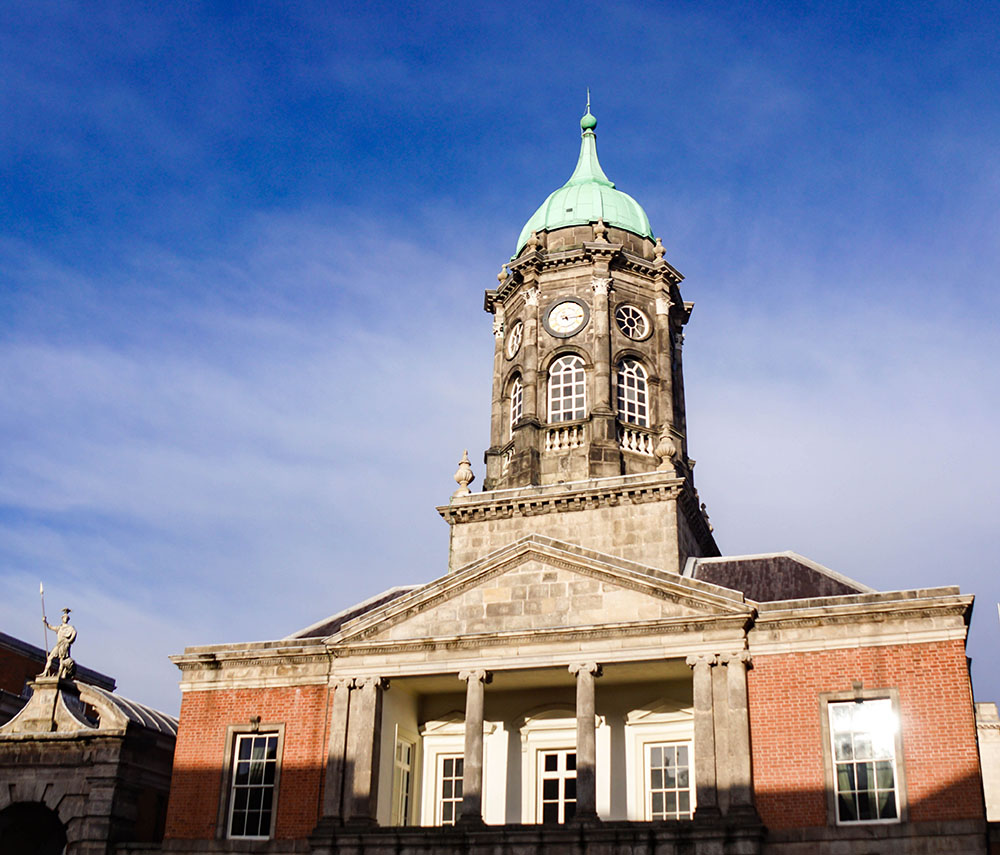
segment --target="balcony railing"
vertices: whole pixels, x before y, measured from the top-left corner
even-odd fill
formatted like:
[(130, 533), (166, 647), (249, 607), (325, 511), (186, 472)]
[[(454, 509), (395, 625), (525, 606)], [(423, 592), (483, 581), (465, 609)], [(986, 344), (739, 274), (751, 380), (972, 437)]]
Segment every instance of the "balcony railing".
[(547, 427), (545, 437), (545, 452), (560, 452), (582, 447), (584, 443), (584, 428), (582, 424)]
[(618, 435), (619, 445), (623, 450), (644, 455), (653, 456), (656, 443), (656, 439), (653, 433), (643, 429), (618, 424)]

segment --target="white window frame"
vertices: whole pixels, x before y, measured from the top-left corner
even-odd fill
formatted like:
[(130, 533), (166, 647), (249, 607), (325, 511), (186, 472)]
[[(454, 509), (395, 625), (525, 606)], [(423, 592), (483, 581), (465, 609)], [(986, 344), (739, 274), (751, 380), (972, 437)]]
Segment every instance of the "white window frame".
[[(573, 818), (566, 818), (566, 807), (569, 801), (566, 797), (566, 782), (570, 780), (577, 781), (577, 750), (575, 746), (569, 748), (537, 748), (536, 753), (537, 762), (536, 773), (537, 788), (536, 821), (543, 825), (544, 807), (546, 801), (544, 795), (544, 785), (547, 780), (557, 780), (558, 795), (555, 803), (560, 817), (556, 824), (564, 825)], [(557, 769), (553, 771), (545, 771), (545, 759), (550, 756), (557, 756)], [(572, 801), (575, 816), (575, 808), (577, 801), (575, 788)], [(573, 770), (568, 769), (570, 755), (573, 757)]]
[[(228, 782), (227, 793), (227, 808), (225, 813), (224, 838), (234, 840), (267, 840), (273, 837), (277, 815), (278, 787), (281, 765), (282, 733), (278, 730), (267, 728), (255, 729), (251, 727), (238, 730), (231, 728), (227, 741), (229, 762), (226, 777)], [(264, 760), (265, 768), (267, 763), (273, 763), (273, 778), (271, 783), (256, 785), (260, 789), (269, 788), (271, 793), (270, 817), (266, 834), (233, 834), (232, 829), (233, 818), (236, 811), (237, 792), (241, 789), (251, 789), (237, 782), (240, 762), (238, 755), (244, 740), (274, 740), (275, 755), (272, 761)]]
[[(434, 803), (435, 825), (440, 826), (457, 824), (461, 813), (462, 794), (455, 795), (454, 789), (456, 785), (464, 791), (464, 753), (458, 753), (441, 753), (436, 756)], [(446, 763), (452, 763), (452, 774), (446, 779), (452, 783), (452, 794), (446, 798), (444, 794), (444, 785), (446, 781), (445, 768)], [(445, 801), (453, 805), (453, 816), (450, 822), (444, 822), (444, 809)], [(457, 769), (461, 764), (461, 770)]]
[(640, 361), (633, 357), (624, 357), (617, 363), (616, 378), (616, 406), (619, 419), (624, 423), (648, 428), (650, 421), (650, 409), (648, 373)]
[[(541, 803), (538, 771), (540, 754), (548, 751), (563, 750), (576, 751), (576, 710), (563, 707), (545, 707), (529, 712), (518, 724), (521, 742), (521, 822), (527, 824), (541, 824)], [(598, 813), (603, 811), (602, 786), (607, 787), (607, 759), (604, 755), (608, 740), (608, 727), (605, 717), (598, 715), (595, 719), (595, 735), (598, 767), (595, 771), (597, 779)]]
[(650, 774), (648, 762), (648, 752), (650, 747), (658, 745), (683, 745), (688, 748), (690, 801), (692, 816), (697, 806), (696, 795), (694, 729), (693, 709), (688, 702), (660, 698), (652, 701), (628, 713), (625, 722), (626, 773), (629, 780), (627, 791), (627, 816), (630, 821), (652, 821), (651, 809)]
[[(547, 385), (548, 393), (548, 421), (552, 423), (580, 420), (586, 418), (587, 406), (587, 378), (584, 359), (576, 353), (564, 353), (549, 365)], [(559, 392), (558, 399), (553, 393), (558, 387)]]
[[(692, 819), (694, 812), (694, 795), (693, 742), (681, 741), (653, 741), (644, 743), (644, 767), (645, 811), (647, 820), (669, 821)], [(652, 757), (654, 750), (673, 751), (686, 750), (687, 762), (685, 766), (688, 781), (686, 786), (679, 786), (654, 788), (652, 780), (653, 770)], [(652, 805), (654, 793), (662, 793), (665, 797), (672, 792), (677, 795), (679, 805), (681, 793), (686, 793), (688, 798), (688, 811), (675, 810), (676, 816), (656, 816)]]
[[(900, 720), (898, 698), (895, 694), (866, 692), (861, 696), (828, 696), (821, 699), (825, 748), (824, 758), (828, 773), (831, 812), (835, 825), (849, 827), (867, 825), (883, 825), (898, 824), (904, 821), (905, 795), (901, 761), (902, 756), (901, 737), (902, 724)], [(855, 765), (859, 762), (872, 763), (874, 769), (875, 762), (891, 762), (893, 778), (893, 794), (896, 816), (892, 817), (863, 819), (841, 818), (840, 807), (839, 766)], [(862, 758), (838, 761), (837, 754), (837, 734), (833, 722), (835, 709), (848, 705), (862, 706), (866, 704), (881, 708), (895, 723), (888, 736), (891, 741), (891, 758)], [(857, 745), (852, 741), (852, 749)]]
[[(417, 746), (416, 741), (399, 735), (398, 731), (394, 743), (391, 824), (395, 826), (407, 826), (413, 813), (413, 804)], [(408, 757), (401, 756), (408, 753)]]
[(523, 416), (523, 384), (520, 376), (515, 376), (511, 384), (510, 389), (509, 426), (509, 437), (513, 437), (514, 426)]
[[(645, 312), (630, 304), (620, 304), (615, 311), (615, 319), (619, 329), (625, 336), (633, 340), (640, 341), (648, 338), (652, 330), (651, 322)], [(641, 322), (641, 332), (638, 326)]]
[[(422, 826), (431, 827), (440, 825), (439, 804), (440, 781), (438, 773), (441, 756), (464, 756), (464, 712), (454, 711), (445, 717), (427, 722), (420, 727), (421, 787), (421, 798), (415, 814)], [(492, 737), (499, 729), (497, 722), (484, 721), (484, 762), (483, 793), (484, 819), (490, 821), (487, 816), (493, 809), (494, 800), (502, 804), (504, 800), (502, 786), (499, 791), (495, 790), (491, 775)], [(503, 821), (502, 814), (492, 821)]]

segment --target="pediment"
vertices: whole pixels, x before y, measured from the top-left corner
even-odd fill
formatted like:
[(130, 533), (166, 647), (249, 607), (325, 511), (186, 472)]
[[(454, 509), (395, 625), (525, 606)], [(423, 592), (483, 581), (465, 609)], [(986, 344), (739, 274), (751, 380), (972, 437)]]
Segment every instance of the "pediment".
[(576, 628), (587, 629), (666, 621), (699, 621), (721, 617), (748, 616), (751, 611), (738, 593), (608, 556), (547, 538), (532, 535), (350, 622), (327, 640), (329, 644), (395, 642), (477, 636), (502, 633), (539, 633)]

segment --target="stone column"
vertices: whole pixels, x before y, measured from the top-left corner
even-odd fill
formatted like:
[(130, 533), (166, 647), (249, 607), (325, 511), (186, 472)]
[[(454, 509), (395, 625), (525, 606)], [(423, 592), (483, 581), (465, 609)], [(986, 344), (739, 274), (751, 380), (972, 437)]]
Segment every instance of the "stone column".
[(577, 744), (576, 748), (577, 784), (576, 819), (596, 819), (596, 718), (595, 681), (602, 673), (601, 665), (592, 662), (570, 665), (569, 669), (576, 677)]
[(606, 264), (599, 268), (595, 264), (595, 274), (591, 284), (593, 295), (593, 316), (595, 343), (594, 354), (594, 397), (592, 412), (596, 414), (613, 414), (611, 403), (611, 347), (609, 323), (609, 293), (612, 289)]
[(459, 672), (459, 679), (467, 682), (463, 774), (463, 799), (460, 812), (460, 821), (464, 823), (483, 823), (482, 808), (483, 771), (484, 686), (492, 680), (491, 672), (480, 669)]
[(718, 807), (716, 770), (715, 727), (713, 709), (713, 667), (716, 663), (715, 655), (691, 655), (685, 660), (693, 670), (694, 738), (696, 792), (696, 816), (718, 815)]
[(346, 818), (350, 823), (377, 825), (377, 801), (383, 693), (388, 687), (388, 680), (378, 677), (356, 677), (350, 695), (348, 725), (347, 758), (349, 788), (346, 794), (350, 799), (350, 807)]
[(539, 416), (538, 395), (539, 391), (538, 352), (538, 320), (539, 288), (532, 282), (525, 291), (524, 326), (522, 346), (524, 352), (522, 357), (523, 373), (523, 410), (524, 418), (537, 420)]
[(333, 693), (330, 733), (324, 792), (323, 815), (342, 821), (344, 813), (344, 782), (347, 753), (350, 693), (353, 683), (351, 678), (335, 680), (330, 687)]
[(713, 705), (717, 804), (720, 812), (724, 814), (728, 811), (730, 795), (729, 760), (730, 747), (729, 730), (729, 720), (727, 703), (728, 689), (726, 680), (728, 672), (724, 666), (724, 657), (717, 657), (715, 666), (712, 670)]
[(501, 404), (503, 395), (504, 342), (506, 330), (505, 319), (505, 310), (503, 304), (495, 304), (494, 311), (493, 332), (495, 339), (494, 370), (494, 383), (491, 416), (491, 431), (492, 445), (498, 447), (503, 445), (506, 439), (502, 431), (502, 408)]
[(752, 768), (746, 671), (751, 661), (749, 651), (743, 650), (724, 656), (727, 674), (729, 763), (730, 811), (744, 811), (753, 809)]
[(664, 278), (660, 284), (661, 290), (657, 292), (655, 303), (656, 308), (655, 331), (658, 358), (657, 371), (659, 378), (659, 390), (656, 415), (662, 430), (674, 428), (673, 367), (670, 313), (672, 305), (670, 297), (669, 282)]

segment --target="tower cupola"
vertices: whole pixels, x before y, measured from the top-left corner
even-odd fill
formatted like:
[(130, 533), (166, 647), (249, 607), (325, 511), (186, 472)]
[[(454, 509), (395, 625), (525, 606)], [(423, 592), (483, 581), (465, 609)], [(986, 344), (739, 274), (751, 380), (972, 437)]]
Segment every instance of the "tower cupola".
[(605, 174), (598, 160), (595, 129), (598, 121), (591, 113), (588, 102), (587, 111), (580, 121), (582, 135), (580, 152), (576, 168), (567, 182), (560, 188), (551, 193), (522, 228), (518, 239), (514, 257), (520, 254), (533, 233), (539, 234), (574, 225), (584, 225), (602, 220), (609, 227), (620, 228), (643, 238), (652, 238), (652, 231), (646, 213), (636, 200), (616, 188), (614, 183)]

